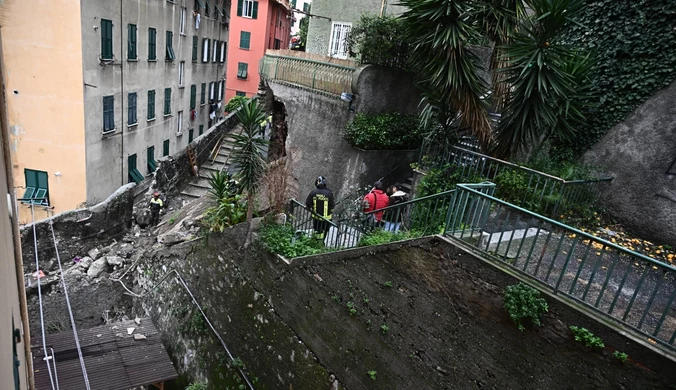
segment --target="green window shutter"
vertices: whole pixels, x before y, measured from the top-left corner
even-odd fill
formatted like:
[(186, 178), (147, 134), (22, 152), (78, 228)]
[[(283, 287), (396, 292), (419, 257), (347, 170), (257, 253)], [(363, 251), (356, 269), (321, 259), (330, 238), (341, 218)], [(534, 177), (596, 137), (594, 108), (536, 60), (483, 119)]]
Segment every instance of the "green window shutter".
[(115, 125), (114, 122), (114, 96), (103, 96), (103, 131), (105, 132), (114, 130)]
[(165, 88), (164, 99), (164, 115), (170, 115), (171, 113), (171, 88)]
[(113, 59), (113, 46), (112, 25), (112, 21), (104, 19), (101, 19), (101, 58), (107, 60)]
[(26, 183), (26, 187), (31, 187), (36, 188), (38, 185), (37, 175), (37, 171), (36, 171), (29, 169), (24, 169), (25, 179)]
[(310, 11), (310, 8), (311, 4), (305, 3), (303, 5), (303, 11), (307, 13), (311, 12)]
[(246, 93), (241, 91), (236, 91), (236, 96), (246, 97)]
[(137, 59), (137, 29), (136, 25), (132, 24), (128, 24), (128, 53), (127, 57), (132, 60)]
[(193, 36), (192, 49), (192, 60), (193, 62), (197, 62), (198, 50), (198, 36)]
[(156, 60), (156, 29), (154, 28), (149, 28), (148, 33), (148, 59), (151, 60)]
[(190, 96), (190, 109), (195, 109), (196, 105), (196, 85), (192, 84), (194, 85), (191, 85)]
[(254, 1), (253, 4), (252, 19), (257, 19), (258, 9), (258, 1)]
[(240, 48), (245, 49), (250, 49), (250, 40), (251, 32), (241, 31), (240, 36)]
[(201, 89), (200, 104), (203, 105), (205, 104), (206, 87), (206, 83), (201, 83)]
[(192, 143), (194, 135), (194, 129), (189, 129), (189, 133), (188, 140), (189, 143)]
[(246, 79), (248, 76), (248, 65), (247, 63), (239, 62), (238, 65), (238, 69), (237, 78), (244, 79)]
[(198, 133), (201, 137), (202, 133), (203, 135), (204, 125), (200, 125), (199, 128), (199, 133)]
[(163, 156), (168, 156), (169, 154), (170, 139), (169, 141), (168, 139), (163, 142)]
[(292, 7), (295, 8), (297, 7), (297, 0), (292, 0), (291, 3)]
[(24, 169), (26, 184), (26, 190), (22, 197), (22, 203), (32, 203), (27, 199), (34, 199), (41, 198), (41, 200), (37, 200), (33, 202), (34, 204), (45, 205), (49, 205), (48, 196), (48, 174), (47, 172), (28, 169)]
[(154, 154), (154, 146), (151, 146), (147, 148), (147, 170), (149, 174), (155, 171), (157, 166), (155, 161)]
[(137, 123), (137, 94), (135, 93), (129, 93), (128, 96), (128, 125), (132, 125)]
[(148, 91), (148, 99), (147, 118), (149, 120), (151, 120), (155, 118), (155, 90), (152, 90)]
[(172, 40), (173, 42), (173, 32), (167, 30), (166, 35), (166, 60), (169, 61), (173, 61), (175, 58), (175, 53), (174, 55)]
[(237, 16), (242, 16), (243, 5), (243, 1), (245, 0), (238, 0), (237, 12)]

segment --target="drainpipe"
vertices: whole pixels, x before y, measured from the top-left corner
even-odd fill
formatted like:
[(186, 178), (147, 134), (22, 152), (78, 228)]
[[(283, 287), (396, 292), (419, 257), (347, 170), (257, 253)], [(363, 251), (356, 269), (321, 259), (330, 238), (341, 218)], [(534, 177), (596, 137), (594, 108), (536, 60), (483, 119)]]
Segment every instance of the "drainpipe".
[[(33, 374), (33, 368), (32, 353), (30, 347), (30, 333), (24, 277), (20, 237), (18, 226), (18, 207), (16, 203), (16, 190), (14, 190), (14, 195), (11, 199), (11, 203), (10, 207), (14, 210), (11, 220), (11, 226), (14, 250), (14, 255), (16, 278), (17, 283), (20, 307), (20, 313), (23, 331), (23, 340), (26, 367), (25, 368), (28, 380), (28, 389), (35, 390), (35, 384)], [(7, 188), (10, 189), (14, 187), (14, 183), (11, 158), (9, 146), (9, 139), (7, 111), (2, 53), (1, 40), (0, 38), (0, 129), (1, 133), (7, 184)]]
[[(124, 64), (123, 55), (124, 51), (123, 36), (123, 4), (124, 0), (120, 0), (120, 63), (121, 85), (121, 120), (120, 129), (121, 145), (120, 149), (121, 163), (121, 186), (125, 186), (124, 155), (124, 127), (125, 129), (124, 120)], [(138, 97), (137, 100), (138, 103)]]

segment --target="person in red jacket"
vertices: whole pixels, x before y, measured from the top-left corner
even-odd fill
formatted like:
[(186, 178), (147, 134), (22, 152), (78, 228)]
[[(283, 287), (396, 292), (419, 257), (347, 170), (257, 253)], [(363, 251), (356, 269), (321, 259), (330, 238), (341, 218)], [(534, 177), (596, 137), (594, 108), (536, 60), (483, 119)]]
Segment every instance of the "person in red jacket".
[(374, 185), (373, 189), (364, 197), (364, 212), (369, 213), (367, 217), (367, 224), (371, 227), (380, 227), (382, 224), (383, 211), (370, 212), (375, 210), (379, 210), (388, 206), (389, 201), (389, 197), (384, 191), (384, 187), (382, 181), (377, 181)]

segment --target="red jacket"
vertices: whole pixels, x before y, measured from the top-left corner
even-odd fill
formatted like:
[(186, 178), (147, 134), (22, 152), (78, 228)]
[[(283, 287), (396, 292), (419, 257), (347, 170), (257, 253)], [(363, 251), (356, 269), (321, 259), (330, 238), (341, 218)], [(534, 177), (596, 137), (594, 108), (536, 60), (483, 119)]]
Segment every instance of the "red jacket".
[[(388, 206), (389, 201), (389, 197), (381, 190), (376, 189), (365, 195), (364, 200), (369, 204), (364, 208), (364, 212), (368, 213), (368, 212), (384, 208)], [(374, 216), (377, 222), (381, 222), (383, 215), (383, 211), (374, 213)]]

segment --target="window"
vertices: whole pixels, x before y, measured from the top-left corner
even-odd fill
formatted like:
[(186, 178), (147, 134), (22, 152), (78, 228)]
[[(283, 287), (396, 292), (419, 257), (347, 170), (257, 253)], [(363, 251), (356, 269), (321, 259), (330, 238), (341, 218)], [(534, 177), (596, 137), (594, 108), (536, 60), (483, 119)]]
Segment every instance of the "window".
[(202, 0), (194, 0), (194, 5), (193, 9), (195, 12), (199, 12), (200, 10), (200, 1)]
[(179, 64), (179, 78), (178, 83), (180, 87), (183, 87), (184, 85), (184, 80), (185, 62), (183, 61), (182, 60)]
[(185, 34), (186, 14), (186, 9), (185, 7), (181, 7), (180, 14), (180, 34)]
[(257, 19), (258, 7), (258, 0), (238, 0), (237, 16), (241, 16), (247, 18)]
[(182, 135), (183, 114), (183, 111), (178, 111), (177, 130), (177, 135)]
[(246, 63), (240, 62), (238, 63), (238, 67), (237, 78), (240, 79), (247, 79), (248, 75), (248, 64)]
[(197, 62), (198, 56), (198, 36), (193, 36), (192, 47), (192, 62)]
[(210, 13), (209, 0), (206, 0), (205, 7), (205, 16), (208, 17), (210, 16)]
[(225, 61), (225, 56), (227, 45), (227, 43), (223, 41), (222, 43), (221, 41), (220, 57), (219, 61), (220, 63), (224, 63)]
[(296, 8), (297, 6), (297, 0), (291, 0), (291, 4), (292, 8)]
[(171, 114), (171, 88), (165, 88), (164, 99), (164, 115), (167, 116)]
[(197, 133), (201, 136), (203, 134), (204, 126), (205, 125), (199, 125), (199, 133)]
[(137, 166), (137, 154), (132, 155), (128, 156), (128, 181), (129, 183), (133, 182), (137, 183), (142, 182), (144, 178), (142, 174), (138, 171)]
[(346, 40), (352, 27), (352, 23), (333, 22), (332, 26), (329, 49), (329, 56), (330, 56), (342, 59), (347, 59), (348, 56)]
[(281, 46), (281, 40), (277, 39), (274, 39), (274, 47), (272, 47), (276, 50), (279, 50)]
[(157, 166), (154, 156), (154, 146), (151, 146), (147, 148), (147, 167), (148, 175), (156, 170)]
[(196, 85), (192, 84), (194, 85), (191, 85), (190, 94), (190, 109), (195, 109), (196, 105)]
[(128, 96), (128, 125), (133, 125), (137, 124), (137, 93), (129, 93)]
[(133, 24), (128, 24), (128, 54), (127, 56), (129, 60), (137, 60), (137, 26)]
[(251, 32), (241, 31), (240, 36), (240, 40), (239, 47), (242, 49), (250, 49), (250, 44)]
[(49, 205), (48, 173), (44, 171), (40, 171), (29, 169), (24, 169), (26, 190), (22, 198), (22, 203), (28, 204), (32, 203), (38, 205)]
[(169, 154), (170, 140), (168, 139), (163, 141), (163, 157), (168, 156)]
[(114, 115), (114, 96), (104, 96), (103, 99), (103, 133), (111, 131), (115, 130)]
[(236, 91), (236, 96), (246, 97), (246, 93), (241, 91)]
[(188, 139), (188, 143), (192, 143), (194, 135), (194, 129), (189, 129)]
[(113, 34), (112, 30), (113, 26), (112, 21), (105, 19), (101, 19), (101, 59), (106, 60), (113, 60)]
[(154, 28), (149, 28), (148, 31), (148, 60), (152, 61), (156, 60), (156, 29)]
[(214, 82), (210, 82), (209, 87), (209, 99), (211, 104), (215, 97), (214, 92), (215, 94), (215, 84)]
[(169, 61), (173, 61), (175, 58), (175, 56), (172, 44), (173, 38), (173, 32), (167, 30), (166, 35), (166, 60)]
[(218, 92), (218, 100), (221, 101), (223, 100), (224, 86), (224, 81), (220, 81), (219, 83)]
[(155, 90), (149, 90), (148, 93), (148, 99), (147, 116), (147, 120), (151, 120), (155, 119)]
[(303, 10), (305, 13), (309, 13), (310, 12), (311, 4), (309, 3), (304, 3), (303, 6)]
[(205, 63), (209, 61), (209, 38), (203, 38), (203, 49), (202, 62)]
[(202, 83), (201, 85), (201, 89), (200, 104), (203, 105), (207, 102), (205, 101), (206, 87), (206, 83)]
[(219, 46), (219, 41), (215, 40), (213, 42), (212, 58), (212, 62), (217, 62), (218, 56), (218, 52), (220, 45)]

